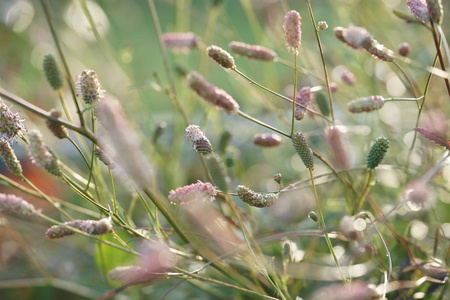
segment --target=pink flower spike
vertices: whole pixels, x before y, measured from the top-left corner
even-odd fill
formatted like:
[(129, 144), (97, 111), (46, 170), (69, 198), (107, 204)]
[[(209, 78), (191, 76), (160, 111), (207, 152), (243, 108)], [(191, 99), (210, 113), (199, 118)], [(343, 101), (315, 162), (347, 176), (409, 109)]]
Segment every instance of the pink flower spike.
[(285, 16), (285, 21), (283, 27), (284, 31), (285, 29), (286, 44), (289, 48), (293, 49), (295, 55), (298, 55), (298, 49), (301, 44), (301, 17), (299, 13), (294, 10), (290, 10)]
[(212, 202), (215, 200), (216, 191), (213, 185), (208, 182), (204, 183), (200, 181), (196, 181), (198, 182), (193, 184), (182, 187), (180, 187), (175, 190), (171, 190), (168, 197), (172, 204), (185, 204), (194, 202), (198, 200), (208, 200)]

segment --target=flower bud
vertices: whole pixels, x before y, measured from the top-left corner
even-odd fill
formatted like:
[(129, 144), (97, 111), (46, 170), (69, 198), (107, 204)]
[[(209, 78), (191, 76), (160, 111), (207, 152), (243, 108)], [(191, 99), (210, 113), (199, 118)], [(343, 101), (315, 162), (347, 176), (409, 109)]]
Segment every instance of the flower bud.
[(328, 28), (328, 25), (326, 21), (319, 21), (318, 24), (318, 30), (324, 30)]
[(381, 109), (384, 105), (384, 97), (380, 95), (373, 95), (375, 96), (370, 96), (356, 99), (349, 102), (347, 105), (348, 110), (353, 113), (369, 112), (374, 111)]
[(206, 49), (209, 56), (214, 60), (221, 66), (226, 69), (234, 69), (236, 68), (235, 64), (234, 59), (228, 52), (217, 46), (213, 45), (211, 46), (210, 46)]
[(313, 169), (314, 166), (313, 153), (311, 149), (308, 146), (306, 139), (302, 133), (298, 132), (295, 132), (292, 137), (292, 141), (294, 148), (302, 160), (307, 169)]
[[(355, 49), (368, 48), (371, 44), (373, 39), (369, 32), (365, 29), (367, 28), (350, 25), (350, 26), (342, 31), (342, 38), (347, 45)], [(336, 35), (336, 30), (335, 33)]]
[(69, 226), (91, 235), (102, 235), (107, 233), (112, 232), (112, 227), (111, 218), (105, 218), (98, 220), (75, 220), (63, 223), (63, 225), (55, 225), (51, 227), (47, 230), (45, 234), (47, 238), (52, 239), (57, 239), (61, 238), (75, 234), (76, 233), (65, 226)]
[(394, 55), (393, 51), (387, 48), (383, 45), (379, 43), (375, 40), (373, 40), (372, 45), (372, 46), (366, 48), (365, 50), (371, 54), (374, 57), (382, 61), (389, 62), (393, 62), (394, 60)]
[(412, 13), (420, 20), (425, 23), (429, 21), (428, 9), (427, 4), (425, 0), (407, 0), (407, 5)]
[(273, 147), (277, 146), (281, 144), (281, 138), (279, 135), (275, 134), (255, 134), (253, 140), (254, 144), (258, 146), (265, 147)]
[(426, 2), (428, 10), (428, 14), (432, 21), (438, 24), (442, 24), (444, 12), (443, 9), (442, 0), (426, 0)]
[(77, 88), (78, 92), (77, 96), (81, 95), (86, 104), (94, 104), (102, 100), (104, 97), (105, 90), (102, 90), (99, 80), (98, 76), (95, 71), (91, 70), (92, 69), (88, 69), (83, 71), (80, 75), (77, 76)]
[(298, 92), (296, 96), (296, 103), (294, 115), (296, 120), (301, 121), (304, 117), (305, 116), (307, 111), (306, 109), (313, 100), (314, 96), (309, 86), (306, 86), (301, 89)]
[[(46, 122), (47, 127), (57, 138), (62, 139), (67, 138), (69, 137), (67, 128), (65, 126), (50, 119), (47, 119)], [(50, 116), (54, 117), (55, 118), (60, 118), (61, 116), (61, 112), (55, 109), (51, 109), (53, 110), (50, 110)]]
[(234, 41), (229, 43), (229, 47), (231, 51), (240, 56), (246, 57), (250, 59), (260, 60), (267, 61), (272, 61), (278, 55), (274, 51), (264, 47), (257, 45), (252, 45)]
[(340, 79), (341, 77), (342, 82), (346, 83), (347, 85), (351, 85), (351, 86), (355, 84), (356, 80), (355, 76), (352, 72), (348, 70), (344, 70), (341, 74)]
[(21, 165), (14, 152), (10, 144), (6, 139), (2, 138), (0, 138), (0, 157), (4, 160), (5, 164), (10, 171), (12, 173), (18, 176), (21, 176), (23, 171)]
[(268, 207), (274, 205), (278, 199), (278, 194), (272, 193), (257, 193), (246, 187), (242, 185), (239, 185), (236, 189), (239, 198), (244, 202), (251, 206), (257, 207), (259, 208)]
[(175, 190), (171, 190), (168, 197), (172, 204), (186, 204), (194, 202), (200, 200), (204, 200), (204, 201), (208, 200), (212, 202), (215, 200), (216, 191), (213, 185), (208, 182), (204, 183), (200, 181), (196, 181), (198, 182), (193, 184), (182, 187), (180, 187)]
[(286, 44), (289, 48), (293, 50), (296, 55), (298, 54), (298, 49), (301, 44), (301, 17), (299, 13), (294, 10), (290, 10), (285, 16), (285, 21), (283, 27), (285, 31)]
[(310, 211), (308, 214), (308, 217), (313, 221), (317, 223), (319, 220), (318, 216), (314, 211)]
[(97, 146), (96, 146), (94, 150), (94, 155), (104, 164), (110, 169), (114, 169), (116, 166), (116, 164), (112, 159), (107, 153)]
[(185, 129), (186, 133), (185, 135), (197, 152), (198, 152), (204, 155), (210, 154), (213, 150), (212, 146), (209, 140), (208, 139), (200, 129), (199, 126), (194, 125), (190, 125)]
[(29, 203), (22, 198), (15, 195), (9, 194), (0, 193), (0, 212), (5, 213), (14, 213), (28, 215), (34, 215), (38, 214), (39, 211), (35, 209), (33, 205)]
[(63, 83), (60, 72), (57, 66), (56, 61), (53, 55), (51, 54), (47, 54), (44, 58), (43, 62), (43, 66), (45, 77), (46, 75), (47, 80), (53, 89), (54, 90), (60, 90), (63, 85)]
[(37, 130), (30, 130), (27, 136), (29, 143), (28, 147), (30, 158), (33, 163), (43, 168), (53, 175), (58, 176), (62, 176), (62, 172), (57, 158), (51, 149), (44, 144), (41, 133)]
[(281, 184), (282, 176), (282, 174), (280, 173), (278, 173), (274, 175), (274, 181), (278, 183), (279, 184)]
[(367, 159), (367, 164), (368, 168), (373, 169), (377, 167), (380, 164), (384, 157), (389, 147), (389, 141), (387, 138), (383, 137), (378, 137), (373, 145), (370, 150)]
[(162, 41), (166, 48), (176, 51), (183, 52), (187, 52), (191, 49), (198, 47), (199, 39), (194, 33), (190, 32), (182, 33), (177, 33), (173, 32), (171, 33), (164, 33), (162, 36)]
[(342, 139), (342, 133), (338, 126), (329, 126), (325, 131), (325, 135), (329, 144), (333, 154), (336, 162), (340, 169), (347, 170), (349, 166), (348, 152)]
[(407, 56), (409, 54), (410, 50), (410, 45), (408, 43), (404, 42), (405, 43), (401, 43), (398, 47), (398, 51), (399, 55), (403, 56)]
[(215, 106), (219, 109), (222, 109), (231, 114), (236, 114), (239, 110), (240, 106), (230, 95), (223, 90), (207, 82), (199, 73), (193, 72), (188, 75), (188, 79), (189, 87), (193, 90), (202, 98), (206, 101)]
[(6, 105), (0, 97), (0, 138), (6, 138), (7, 140), (11, 140), (17, 137), (23, 136), (22, 130), (25, 130), (25, 126), (22, 124), (24, 120), (20, 118), (19, 113), (12, 113), (10, 109)]

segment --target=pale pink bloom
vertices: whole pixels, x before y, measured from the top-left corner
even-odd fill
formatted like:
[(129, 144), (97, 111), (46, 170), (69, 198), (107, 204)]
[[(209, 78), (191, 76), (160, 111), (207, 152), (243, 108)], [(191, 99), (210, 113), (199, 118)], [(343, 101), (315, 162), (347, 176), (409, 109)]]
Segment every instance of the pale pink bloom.
[(208, 200), (212, 202), (215, 200), (216, 191), (214, 187), (211, 183), (207, 182), (205, 183), (200, 181), (196, 181), (198, 182), (193, 184), (182, 187), (180, 187), (175, 190), (171, 190), (168, 197), (172, 204), (185, 204), (194, 202), (200, 200), (206, 201)]
[(298, 49), (301, 44), (301, 17), (299, 13), (294, 10), (290, 10), (285, 16), (285, 21), (283, 27), (285, 31), (286, 45), (293, 50), (296, 55), (298, 54)]

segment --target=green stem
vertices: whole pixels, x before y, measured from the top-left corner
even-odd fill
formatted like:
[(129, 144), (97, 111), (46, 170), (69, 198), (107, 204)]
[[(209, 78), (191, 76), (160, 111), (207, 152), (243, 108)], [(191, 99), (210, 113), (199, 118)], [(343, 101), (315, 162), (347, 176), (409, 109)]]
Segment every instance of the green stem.
[[(432, 30), (433, 39), (437, 53), (439, 60), (441, 68), (444, 72), (446, 72), (446, 68), (444, 60), (441, 49), (440, 48), (441, 40), (438, 36), (436, 26), (432, 19), (430, 17), (430, 19)], [(448, 78), (444, 78), (445, 85), (449, 96), (450, 98), (450, 83)]]
[(112, 194), (113, 204), (113, 209), (115, 214), (118, 214), (118, 210), (116, 196), (114, 180), (112, 174), (111, 170), (108, 167), (108, 172), (111, 185)]
[(334, 121), (334, 109), (331, 90), (330, 85), (328, 71), (326, 66), (324, 54), (321, 41), (320, 38), (319, 31), (316, 26), (316, 22), (314, 16), (311, 5), (310, 0), (306, 0), (306, 1), (313, 26), (315, 30), (316, 39), (318, 44), (319, 50), (321, 56), (322, 64), (324, 70), (324, 74), (327, 90), (329, 101), (331, 118), (331, 122), (328, 123), (333, 123)]
[(294, 89), (293, 93), (292, 112), (291, 127), (290, 136), (292, 136), (294, 132), (295, 122), (295, 113), (296, 105), (298, 104), (296, 100), (297, 94), (298, 77), (297, 74), (297, 63), (298, 55), (296, 52), (294, 55)]
[(348, 281), (347, 280), (344, 275), (336, 255), (333, 248), (330, 238), (329, 238), (324, 218), (320, 203), (317, 192), (316, 186), (315, 186), (313, 173), (311, 168), (308, 168), (309, 172), (313, 191), (317, 207), (319, 214), (320, 221), (322, 225), (318, 224), (320, 228), (319, 229), (323, 231), (326, 242), (330, 252), (340, 273), (343, 280), (344, 284)]
[(66, 104), (65, 100), (63, 96), (61, 88), (57, 90), (58, 96), (60, 100), (61, 105), (65, 113), (67, 120), (69, 120), (69, 122), (73, 123), (72, 118)]
[(373, 175), (373, 169), (370, 169), (368, 172), (365, 184), (361, 193), (356, 202), (356, 204), (354, 208), (353, 213), (354, 214), (358, 213), (362, 206), (366, 197), (368, 194), (370, 190), (372, 177)]
[(72, 138), (68, 137), (66, 138), (69, 140), (79, 153), (81, 157), (82, 157), (88, 168), (90, 167), (89, 163), (86, 157), (79, 147)]
[(424, 98), (424, 96), (420, 96), (422, 97), (414, 98), (386, 98), (385, 97), (384, 102), (388, 102), (405, 101), (411, 101), (416, 102)]
[(291, 138), (291, 136), (290, 135), (279, 130), (265, 123), (254, 118), (247, 114), (246, 114), (239, 110), (238, 113), (241, 116), (255, 123), (265, 127), (274, 131), (286, 137)]

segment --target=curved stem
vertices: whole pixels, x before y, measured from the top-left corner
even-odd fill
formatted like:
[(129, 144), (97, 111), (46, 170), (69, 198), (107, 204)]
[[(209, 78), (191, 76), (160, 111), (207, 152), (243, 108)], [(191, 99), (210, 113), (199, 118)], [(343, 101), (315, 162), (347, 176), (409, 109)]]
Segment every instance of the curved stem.
[(368, 173), (364, 187), (361, 193), (356, 202), (356, 204), (353, 210), (353, 214), (356, 214), (361, 208), (364, 202), (364, 201), (370, 190), (371, 181), (373, 173), (373, 169), (369, 169)]
[(265, 123), (254, 118), (247, 114), (246, 114), (239, 110), (238, 113), (241, 116), (253, 122), (265, 127), (274, 131), (286, 137), (291, 138), (291, 136), (290, 135), (279, 130)]
[(89, 163), (86, 157), (79, 147), (72, 138), (68, 137), (66, 138), (69, 140), (79, 153), (81, 157), (82, 157), (88, 168), (90, 167)]

